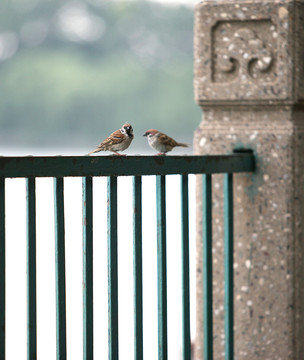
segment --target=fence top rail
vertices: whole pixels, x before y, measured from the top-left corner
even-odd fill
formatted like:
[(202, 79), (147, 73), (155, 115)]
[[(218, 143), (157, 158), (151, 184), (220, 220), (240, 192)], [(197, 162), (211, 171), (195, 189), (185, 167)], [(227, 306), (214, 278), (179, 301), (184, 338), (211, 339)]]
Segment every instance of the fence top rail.
[(33, 177), (47, 177), (108, 176), (157, 175), (184, 174), (203, 174), (224, 173), (247, 172), (254, 171), (254, 156), (249, 153), (238, 153), (230, 155), (185, 156), (76, 156), (41, 156), (11, 157), (0, 157), (0, 178)]

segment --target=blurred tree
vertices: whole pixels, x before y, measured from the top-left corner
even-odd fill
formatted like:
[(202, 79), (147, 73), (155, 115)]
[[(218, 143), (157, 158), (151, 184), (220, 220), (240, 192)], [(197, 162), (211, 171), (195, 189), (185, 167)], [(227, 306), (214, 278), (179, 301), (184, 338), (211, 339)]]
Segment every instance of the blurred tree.
[(30, 144), (37, 146), (69, 144), (73, 147), (80, 146), (92, 146), (128, 120), (140, 134), (148, 128), (157, 128), (172, 135), (182, 134), (182, 138), (191, 141), (193, 131), (199, 122), (200, 112), (193, 100), (192, 87), (192, 38), (193, 16), (191, 8), (179, 6), (170, 7), (148, 2), (117, 2), (97, 0), (77, 1), (47, 0), (11, 0), (5, 2), (0, 13), (0, 82), (1, 86), (0, 107), (0, 140), (2, 145), (9, 144), (23, 145)]

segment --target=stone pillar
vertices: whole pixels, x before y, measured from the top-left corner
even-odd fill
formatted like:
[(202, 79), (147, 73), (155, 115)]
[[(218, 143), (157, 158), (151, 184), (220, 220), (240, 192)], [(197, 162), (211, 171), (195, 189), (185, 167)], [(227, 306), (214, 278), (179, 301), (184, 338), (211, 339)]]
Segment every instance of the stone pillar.
[[(304, 360), (304, 1), (270, 1), (243, 0), (211, 1), (205, 0), (195, 6), (195, 99), (203, 110), (203, 119), (195, 134), (195, 154), (229, 154), (235, 149), (252, 149), (256, 155), (257, 169), (255, 173), (235, 175), (234, 191), (235, 233), (234, 267), (235, 271), (234, 307), (235, 313), (235, 360)], [(223, 258), (223, 230), (222, 177), (213, 175), (213, 213), (214, 359), (224, 359)], [(201, 189), (198, 184), (197, 288), (197, 315), (196, 360), (203, 359), (201, 241)]]

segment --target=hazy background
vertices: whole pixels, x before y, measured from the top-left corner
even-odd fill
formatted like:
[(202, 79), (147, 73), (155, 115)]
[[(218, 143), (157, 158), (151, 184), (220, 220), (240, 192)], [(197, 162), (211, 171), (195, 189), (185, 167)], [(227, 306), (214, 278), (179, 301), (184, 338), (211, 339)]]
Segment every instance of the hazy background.
[[(83, 154), (94, 148), (103, 139), (127, 121), (134, 125), (135, 139), (126, 153), (153, 154), (142, 135), (147, 128), (156, 128), (184, 142), (192, 143), (193, 132), (200, 122), (201, 112), (193, 100), (193, 1), (112, 1), (98, 0), (76, 1), (50, 0), (2, 0), (0, 11), (0, 155), (28, 155)], [(6, 179), (6, 335), (7, 360), (26, 360), (26, 230), (25, 179)], [(38, 359), (49, 360), (54, 359), (56, 350), (54, 214), (53, 179), (36, 179), (37, 229), (37, 295)], [(69, 359), (78, 360), (82, 358), (82, 218), (81, 178), (67, 178), (65, 182), (65, 217), (67, 308), (67, 347)], [(125, 360), (133, 359), (133, 328), (132, 177), (118, 178), (119, 339), (120, 359)], [(146, 360), (155, 360), (157, 356), (157, 305), (155, 177), (143, 177), (143, 285), (144, 355)], [(167, 176), (168, 319), (168, 345), (169, 359), (179, 360), (181, 347), (181, 250), (179, 176)], [(94, 178), (94, 358), (107, 359), (107, 289), (106, 178)], [(195, 177), (190, 175), (189, 192), (190, 208), (191, 332), (195, 339)], [(188, 149), (174, 150), (174, 154), (192, 153), (192, 146)]]
[(73, 1), (53, 0), (3, 0), (0, 10), (0, 150), (7, 155), (12, 151), (39, 149), (41, 154), (61, 149), (65, 152), (89, 151), (113, 131), (121, 127), (122, 123), (129, 122), (133, 125), (136, 138), (129, 150), (145, 149), (150, 151), (141, 135), (147, 129), (156, 128), (184, 142), (192, 143), (193, 132), (200, 120), (200, 111), (193, 99), (193, 1), (142, 1), (77, 0)]

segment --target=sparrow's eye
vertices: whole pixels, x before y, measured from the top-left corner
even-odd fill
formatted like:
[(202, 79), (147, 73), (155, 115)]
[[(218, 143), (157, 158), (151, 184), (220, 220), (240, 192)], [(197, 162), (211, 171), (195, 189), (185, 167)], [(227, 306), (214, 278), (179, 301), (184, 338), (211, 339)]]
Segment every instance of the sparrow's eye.
[(124, 132), (130, 136), (133, 136), (133, 130), (131, 124), (130, 126), (126, 126), (124, 129)]

